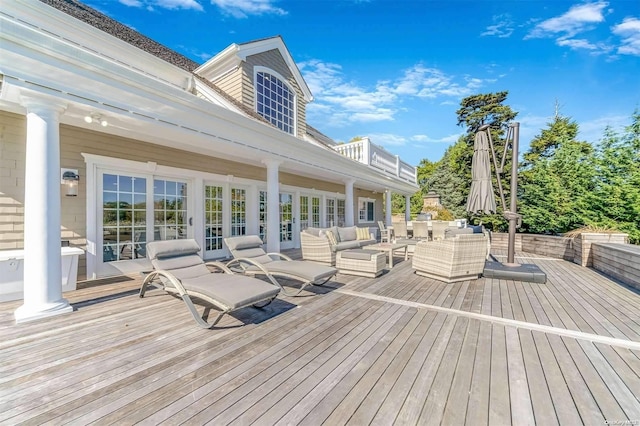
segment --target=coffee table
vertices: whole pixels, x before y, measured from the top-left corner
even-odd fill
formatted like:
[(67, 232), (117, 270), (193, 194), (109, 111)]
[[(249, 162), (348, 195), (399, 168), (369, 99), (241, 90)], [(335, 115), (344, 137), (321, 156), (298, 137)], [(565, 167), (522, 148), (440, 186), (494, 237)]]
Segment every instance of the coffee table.
[(384, 251), (388, 253), (389, 264), (389, 268), (393, 268), (393, 255), (394, 251), (404, 249), (404, 261), (408, 260), (408, 244), (398, 243), (378, 243), (370, 245), (364, 246), (363, 249), (368, 250)]

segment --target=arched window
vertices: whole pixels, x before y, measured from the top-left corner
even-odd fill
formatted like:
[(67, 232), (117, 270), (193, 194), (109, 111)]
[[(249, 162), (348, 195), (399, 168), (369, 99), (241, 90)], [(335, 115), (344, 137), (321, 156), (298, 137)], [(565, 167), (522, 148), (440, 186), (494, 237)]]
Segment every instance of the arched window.
[(258, 113), (278, 128), (290, 134), (294, 134), (295, 102), (295, 94), (281, 79), (270, 73), (263, 71), (256, 72), (256, 109)]

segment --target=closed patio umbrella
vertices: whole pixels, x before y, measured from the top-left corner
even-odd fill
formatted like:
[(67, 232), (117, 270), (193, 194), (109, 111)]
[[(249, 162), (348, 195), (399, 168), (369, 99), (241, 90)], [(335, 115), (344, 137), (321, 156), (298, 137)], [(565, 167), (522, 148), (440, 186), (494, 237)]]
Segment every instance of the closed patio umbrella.
[(472, 182), (466, 206), (466, 210), (471, 213), (483, 212), (487, 214), (496, 213), (496, 204), (492, 181), (490, 151), (487, 135), (485, 131), (480, 130), (475, 134), (474, 149), (471, 172), (472, 176)]

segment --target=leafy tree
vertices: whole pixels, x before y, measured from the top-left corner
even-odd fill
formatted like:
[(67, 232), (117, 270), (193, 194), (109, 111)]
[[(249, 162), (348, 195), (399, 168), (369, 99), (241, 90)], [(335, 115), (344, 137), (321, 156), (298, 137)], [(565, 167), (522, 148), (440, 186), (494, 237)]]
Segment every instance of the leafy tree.
[(593, 194), (596, 171), (594, 151), (591, 145), (585, 142), (577, 141), (578, 125), (567, 117), (557, 115), (554, 119), (531, 143), (519, 173), (519, 211), (523, 216), (523, 227), (525, 232), (538, 233), (562, 233), (583, 225), (592, 215)]
[[(505, 104), (508, 94), (507, 90), (502, 92), (474, 95), (464, 98), (461, 102), (461, 106), (456, 112), (458, 125), (467, 127), (467, 132), (463, 139), (466, 145), (465, 149), (457, 156), (455, 170), (462, 180), (464, 199), (465, 204), (471, 182), (471, 168), (475, 135), (480, 127), (485, 124), (489, 124), (493, 143), (498, 162), (500, 162), (504, 147), (504, 139), (510, 122), (514, 120), (517, 115), (509, 106)], [(477, 220), (496, 230), (505, 230), (506, 222), (501, 215), (478, 215)], [(509, 198), (509, 182), (511, 171), (511, 156), (508, 155), (504, 170), (502, 181), (505, 197)], [(494, 186), (497, 194), (497, 183), (494, 178)], [(499, 213), (502, 206), (497, 202)], [(461, 211), (464, 212), (464, 205)], [(457, 214), (459, 209), (455, 209)]]
[(508, 91), (494, 93), (473, 95), (465, 98), (461, 101), (461, 107), (457, 111), (457, 124), (466, 126), (469, 134), (475, 134), (482, 125), (489, 124), (492, 129), (499, 129), (506, 130), (506, 124), (516, 118), (517, 113), (512, 110), (509, 106), (503, 104), (508, 96)]
[(450, 211), (457, 217), (465, 216), (466, 197), (468, 193), (469, 186), (464, 178), (460, 174), (459, 166), (457, 162), (461, 154), (465, 151), (466, 147), (465, 141), (462, 137), (458, 142), (447, 149), (441, 161), (437, 163), (433, 172), (427, 182), (427, 187), (440, 195), (441, 205)]

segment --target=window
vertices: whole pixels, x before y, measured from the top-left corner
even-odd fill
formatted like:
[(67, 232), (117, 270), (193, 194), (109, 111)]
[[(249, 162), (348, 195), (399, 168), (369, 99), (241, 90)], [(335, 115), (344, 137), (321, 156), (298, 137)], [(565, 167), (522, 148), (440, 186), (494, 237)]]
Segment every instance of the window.
[(309, 196), (300, 196), (300, 229), (303, 230), (309, 227)]
[(103, 178), (103, 191), (102, 195), (103, 203), (102, 223), (103, 227), (103, 262), (109, 262), (139, 258), (144, 258), (146, 254), (146, 182), (145, 178), (104, 173)]
[(267, 241), (267, 191), (260, 191), (259, 196), (259, 236), (265, 244)]
[(320, 198), (318, 197), (312, 197), (312, 203), (311, 222), (313, 227), (320, 227)]
[(207, 251), (218, 250), (222, 249), (223, 235), (223, 190), (222, 186), (207, 186), (205, 188), (205, 248)]
[(344, 220), (346, 219), (345, 212), (345, 200), (343, 199), (338, 199), (337, 202), (337, 225), (341, 227), (345, 226), (346, 221)]
[(241, 236), (246, 234), (246, 190), (238, 188), (231, 188), (231, 236)]
[(295, 100), (294, 92), (279, 78), (274, 75), (264, 71), (256, 72), (256, 81), (255, 85), (256, 95), (256, 111), (275, 126), (286, 133), (294, 134)]
[(359, 222), (374, 222), (375, 218), (375, 201), (368, 199), (359, 199), (358, 206), (359, 204)]
[(331, 227), (336, 225), (335, 218), (335, 202), (336, 200), (332, 198), (327, 198), (326, 201), (326, 225), (327, 227)]
[(163, 240), (182, 239), (187, 238), (187, 183), (168, 180), (154, 179), (154, 240)]

